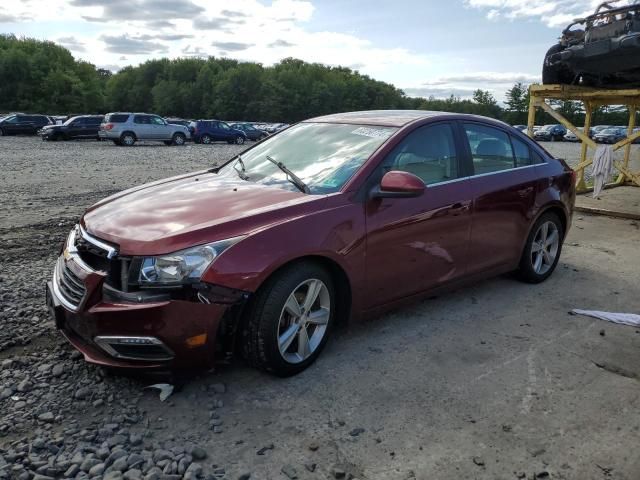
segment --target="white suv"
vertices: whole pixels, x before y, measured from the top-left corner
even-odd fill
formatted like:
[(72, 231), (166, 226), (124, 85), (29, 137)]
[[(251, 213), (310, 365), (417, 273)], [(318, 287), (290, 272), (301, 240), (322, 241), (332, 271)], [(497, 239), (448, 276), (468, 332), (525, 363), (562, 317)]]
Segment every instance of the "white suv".
[(157, 115), (142, 113), (110, 113), (104, 116), (104, 120), (100, 127), (98, 134), (101, 139), (112, 140), (116, 145), (129, 146), (134, 145), (136, 141), (141, 140), (163, 141), (167, 145), (184, 145), (187, 140), (191, 138), (190, 130), (186, 127), (182, 125), (172, 124), (167, 123), (163, 118)]

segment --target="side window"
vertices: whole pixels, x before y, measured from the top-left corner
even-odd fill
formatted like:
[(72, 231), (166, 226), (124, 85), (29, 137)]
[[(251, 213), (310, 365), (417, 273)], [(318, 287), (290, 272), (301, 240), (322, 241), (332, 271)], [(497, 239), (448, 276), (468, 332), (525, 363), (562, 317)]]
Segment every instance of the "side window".
[(471, 150), (475, 175), (490, 173), (514, 168), (514, 157), (511, 143), (507, 134), (501, 130), (491, 127), (483, 125), (471, 123), (465, 123), (464, 127)]
[(218, 122), (218, 127), (224, 130), (229, 130), (230, 128), (226, 123), (222, 122)]
[(151, 121), (150, 123), (157, 125), (165, 125), (165, 123), (163, 119), (159, 117), (155, 116), (151, 117), (150, 116)]
[(134, 123), (139, 124), (149, 124), (149, 117), (145, 115), (135, 115), (134, 118)]
[(532, 158), (528, 145), (522, 141), (512, 136), (511, 138), (514, 152), (515, 156), (516, 167), (520, 167), (532, 165), (535, 163)]
[(423, 180), (426, 185), (450, 180), (458, 177), (458, 162), (453, 131), (451, 125), (446, 123), (421, 127), (411, 133), (401, 141), (387, 157), (384, 162), (383, 167), (385, 171), (396, 170), (404, 171), (414, 174)]
[(10, 124), (14, 124), (19, 123), (19, 120), (17, 116), (12, 116), (14, 117), (9, 117), (5, 119), (5, 122)]
[(533, 151), (532, 152), (532, 156), (533, 162), (531, 163), (537, 164), (541, 164), (545, 162), (543, 158), (537, 152)]

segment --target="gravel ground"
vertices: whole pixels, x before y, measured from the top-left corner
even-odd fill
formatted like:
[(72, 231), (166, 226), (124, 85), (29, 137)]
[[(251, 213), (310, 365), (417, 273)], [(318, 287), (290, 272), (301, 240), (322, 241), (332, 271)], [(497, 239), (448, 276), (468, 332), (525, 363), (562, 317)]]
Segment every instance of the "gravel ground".
[[(640, 459), (634, 452), (640, 430), (640, 331), (566, 314), (571, 307), (640, 312), (637, 284), (639, 225), (635, 222), (588, 216), (576, 217), (557, 272), (546, 283), (530, 287), (505, 276), (399, 310), (366, 323), (353, 325), (330, 342), (320, 361), (298, 377), (279, 380), (237, 364), (211, 372), (197, 372), (173, 378), (138, 377), (88, 365), (58, 336), (45, 313), (43, 290), (60, 244), (85, 207), (107, 194), (144, 182), (204, 167), (229, 158), (241, 148), (229, 145), (168, 147), (161, 144), (123, 148), (100, 142), (41, 143), (37, 138), (1, 138), (0, 182), (11, 187), (0, 190), (0, 259), (0, 479), (105, 478), (112, 480), (200, 478), (252, 479), (335, 478), (383, 479), (640, 478)], [(177, 389), (165, 403), (146, 385), (170, 380)], [(545, 144), (556, 155), (577, 158), (578, 145)]]

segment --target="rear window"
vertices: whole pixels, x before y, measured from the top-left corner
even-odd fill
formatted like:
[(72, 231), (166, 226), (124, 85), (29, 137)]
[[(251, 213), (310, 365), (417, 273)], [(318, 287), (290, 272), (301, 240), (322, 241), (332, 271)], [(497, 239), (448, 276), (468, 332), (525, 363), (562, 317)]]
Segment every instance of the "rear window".
[(105, 122), (110, 123), (124, 123), (128, 120), (129, 116), (128, 114), (113, 114), (105, 116)]

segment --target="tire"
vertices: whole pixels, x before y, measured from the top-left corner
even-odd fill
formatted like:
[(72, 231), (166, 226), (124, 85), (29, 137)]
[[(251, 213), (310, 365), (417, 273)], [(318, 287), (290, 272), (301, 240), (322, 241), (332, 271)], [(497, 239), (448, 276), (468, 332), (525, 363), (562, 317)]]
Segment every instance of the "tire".
[(203, 135), (200, 139), (200, 143), (203, 144), (210, 144), (212, 141), (211, 137), (208, 135)]
[[(519, 268), (517, 272), (519, 279), (525, 282), (534, 284), (543, 282), (552, 274), (556, 267), (560, 257), (564, 238), (564, 228), (562, 223), (556, 214), (550, 212), (542, 214), (535, 223), (528, 237), (520, 262)], [(556, 237), (556, 241), (551, 241), (555, 231)], [(543, 248), (540, 248), (542, 241), (546, 238)], [(546, 237), (544, 228), (546, 226)]]
[(243, 145), (245, 142), (245, 137), (243, 136), (237, 136), (234, 143), (238, 145)]
[(1, 127), (0, 129), (0, 136), (4, 136), (5, 134), (3, 129)]
[(172, 141), (171, 143), (176, 146), (181, 146), (185, 145), (186, 139), (185, 135), (181, 133), (175, 133), (173, 136)]
[(547, 65), (547, 58), (552, 55), (553, 55), (565, 49), (562, 45), (558, 43), (550, 48), (545, 55), (542, 71), (542, 84), (572, 84), (575, 76), (567, 67), (561, 64), (559, 65)]
[[(320, 354), (330, 336), (336, 311), (336, 298), (334, 286), (331, 276), (323, 267), (313, 262), (304, 262), (290, 265), (278, 272), (261, 287), (249, 306), (243, 325), (242, 334), (244, 357), (253, 366), (278, 376), (285, 377), (297, 374), (312, 364)], [(306, 296), (312, 287), (316, 294), (311, 304), (305, 304)], [(297, 305), (298, 316), (292, 314), (293, 308), (285, 308), (288, 302), (290, 306)], [(305, 349), (300, 339), (307, 339)]]
[(136, 138), (134, 134), (130, 132), (126, 132), (121, 135), (120, 140), (120, 144), (123, 146), (132, 146), (136, 143)]

